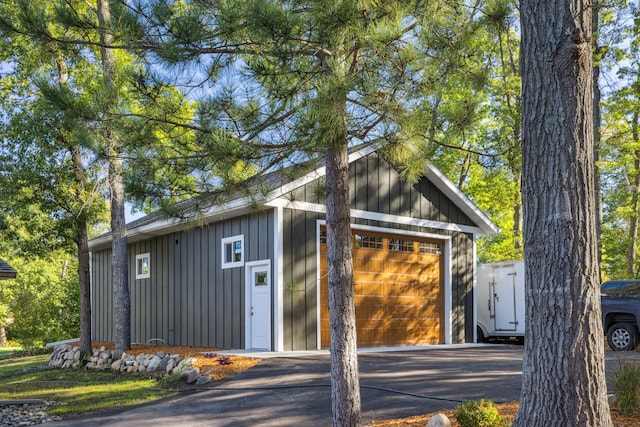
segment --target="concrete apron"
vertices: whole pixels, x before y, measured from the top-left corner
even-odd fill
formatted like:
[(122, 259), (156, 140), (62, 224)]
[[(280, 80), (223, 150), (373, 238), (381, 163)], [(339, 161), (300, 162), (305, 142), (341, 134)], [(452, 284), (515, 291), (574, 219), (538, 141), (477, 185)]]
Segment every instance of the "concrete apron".
[[(234, 355), (261, 359), (302, 357), (311, 356), (329, 355), (329, 349), (297, 351), (290, 351), (274, 352), (266, 350), (241, 349), (226, 350), (216, 351), (216, 354), (225, 356)], [(372, 347), (358, 348), (358, 354), (398, 352), (420, 351), (438, 349), (456, 349), (483, 348), (481, 347), (495, 348), (495, 344), (475, 344), (469, 343), (467, 344), (445, 344), (429, 345)]]

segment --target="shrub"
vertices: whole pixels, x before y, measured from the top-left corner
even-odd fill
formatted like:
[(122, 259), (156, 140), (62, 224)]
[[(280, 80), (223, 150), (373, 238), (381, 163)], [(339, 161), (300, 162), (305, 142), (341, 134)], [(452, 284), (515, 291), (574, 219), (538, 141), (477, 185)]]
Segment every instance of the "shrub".
[(503, 419), (494, 403), (490, 401), (482, 400), (478, 401), (468, 401), (457, 407), (454, 412), (454, 415), (460, 427), (501, 427), (505, 425), (505, 421)]
[(640, 392), (640, 367), (633, 363), (623, 363), (615, 373), (612, 380), (613, 391), (614, 391), (619, 409), (622, 415), (632, 415), (638, 408)]

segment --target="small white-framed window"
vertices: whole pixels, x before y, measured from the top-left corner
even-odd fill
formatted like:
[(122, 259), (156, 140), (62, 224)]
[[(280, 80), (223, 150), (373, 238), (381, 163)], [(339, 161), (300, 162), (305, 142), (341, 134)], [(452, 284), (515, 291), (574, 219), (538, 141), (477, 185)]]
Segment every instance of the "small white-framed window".
[(150, 253), (146, 253), (142, 254), (136, 255), (136, 279), (144, 279), (150, 277)]
[(221, 242), (222, 262), (222, 269), (244, 266), (244, 235), (238, 235), (230, 237), (223, 238)]

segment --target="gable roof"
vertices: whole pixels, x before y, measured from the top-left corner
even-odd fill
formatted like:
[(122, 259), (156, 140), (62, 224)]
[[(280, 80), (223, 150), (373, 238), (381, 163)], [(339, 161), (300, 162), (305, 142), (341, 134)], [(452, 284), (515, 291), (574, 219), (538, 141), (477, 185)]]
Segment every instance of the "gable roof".
[[(326, 172), (324, 165), (317, 165), (315, 169), (308, 171), (297, 178), (292, 178), (292, 173), (287, 173), (287, 169), (278, 170), (261, 176), (252, 186), (256, 188), (262, 187), (268, 189), (266, 193), (253, 194), (249, 196), (238, 193), (221, 204), (213, 206), (204, 212), (191, 218), (190, 224), (207, 223), (213, 221), (217, 221), (249, 213), (257, 204), (263, 206), (287, 194), (296, 189), (325, 176)], [(423, 176), (429, 180), (463, 212), (478, 228), (482, 234), (496, 234), (498, 230), (497, 226), (460, 190), (438, 169), (428, 161)], [(175, 218), (168, 218), (164, 212), (155, 212), (127, 224), (127, 231), (130, 243), (150, 237), (162, 235), (175, 231), (185, 225), (183, 220)], [(376, 147), (372, 144), (363, 144), (350, 151), (348, 160), (350, 164), (376, 151)], [(90, 249), (104, 248), (111, 240), (111, 232), (92, 239), (89, 243)], [(197, 206), (197, 202), (193, 200), (182, 202), (186, 211)]]
[(0, 260), (0, 280), (16, 278), (17, 274), (16, 272), (11, 266), (1, 259)]

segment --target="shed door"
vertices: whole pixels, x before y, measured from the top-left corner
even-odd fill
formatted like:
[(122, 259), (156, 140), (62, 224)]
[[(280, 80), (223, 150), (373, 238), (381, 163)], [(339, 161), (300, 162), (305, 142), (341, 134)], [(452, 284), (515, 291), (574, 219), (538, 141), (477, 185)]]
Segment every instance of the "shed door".
[(249, 330), (248, 335), (249, 341), (247, 347), (254, 349), (271, 349), (271, 293), (270, 260), (250, 263), (246, 265), (249, 292), (248, 293), (248, 322)]
[[(354, 295), (356, 307), (356, 323), (359, 346), (404, 345), (429, 344), (441, 343), (444, 339), (442, 253), (443, 241), (367, 232), (355, 231), (353, 237), (354, 281)], [(321, 344), (323, 348), (329, 347), (329, 323), (326, 248), (326, 239), (321, 239)]]

